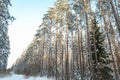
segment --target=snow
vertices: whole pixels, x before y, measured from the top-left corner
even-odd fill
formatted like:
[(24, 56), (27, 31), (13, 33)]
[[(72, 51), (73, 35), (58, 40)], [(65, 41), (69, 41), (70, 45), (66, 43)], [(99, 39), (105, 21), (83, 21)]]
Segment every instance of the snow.
[(52, 78), (47, 78), (46, 76), (44, 77), (29, 77), (21, 75), (17, 75), (15, 74), (13, 75), (0, 78), (0, 80), (56, 80)]

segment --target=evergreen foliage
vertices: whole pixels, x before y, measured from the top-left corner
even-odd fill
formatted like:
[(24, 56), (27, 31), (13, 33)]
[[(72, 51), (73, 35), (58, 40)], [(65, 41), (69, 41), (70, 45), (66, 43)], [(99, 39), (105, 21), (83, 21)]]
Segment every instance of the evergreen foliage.
[(10, 19), (12, 22), (13, 18), (13, 17), (10, 16), (8, 6), (11, 5), (10, 0), (0, 0), (0, 71), (5, 70), (7, 66), (7, 60), (8, 56), (10, 53), (9, 37), (8, 34), (8, 26)]
[[(106, 50), (104, 46), (105, 36), (103, 32), (100, 32), (100, 27), (98, 27), (98, 24), (95, 18), (94, 19), (92, 22), (92, 28), (91, 26), (92, 29), (90, 33), (91, 46), (92, 56), (93, 63), (94, 67), (94, 71), (95, 79), (99, 79), (98, 78), (101, 80), (112, 80), (113, 76), (112, 74), (112, 70), (110, 66), (111, 60), (110, 59), (110, 55)], [(98, 73), (97, 71), (97, 67), (99, 71)], [(97, 62), (96, 59), (94, 58), (98, 58), (97, 59)], [(97, 57), (96, 56), (95, 54), (97, 54)], [(95, 48), (96, 45), (96, 50)], [(98, 68), (97, 66), (98, 63)], [(94, 43), (95, 41), (95, 45)]]

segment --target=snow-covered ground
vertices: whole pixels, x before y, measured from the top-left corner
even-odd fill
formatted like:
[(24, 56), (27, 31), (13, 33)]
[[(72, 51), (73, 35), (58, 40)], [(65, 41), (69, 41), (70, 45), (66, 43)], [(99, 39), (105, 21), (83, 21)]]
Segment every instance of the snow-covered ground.
[(55, 79), (44, 77), (27, 77), (22, 75), (18, 75), (14, 74), (15, 75), (8, 76), (1, 78), (0, 79), (1, 80), (55, 80)]

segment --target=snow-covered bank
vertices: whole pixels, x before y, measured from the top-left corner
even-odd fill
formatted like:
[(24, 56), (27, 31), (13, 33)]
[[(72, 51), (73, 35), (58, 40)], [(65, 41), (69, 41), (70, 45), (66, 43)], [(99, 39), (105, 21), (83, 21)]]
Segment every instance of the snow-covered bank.
[(55, 79), (44, 77), (25, 77), (27, 76), (12, 74), (14, 75), (3, 77), (4, 78), (0, 78), (0, 80), (55, 80)]

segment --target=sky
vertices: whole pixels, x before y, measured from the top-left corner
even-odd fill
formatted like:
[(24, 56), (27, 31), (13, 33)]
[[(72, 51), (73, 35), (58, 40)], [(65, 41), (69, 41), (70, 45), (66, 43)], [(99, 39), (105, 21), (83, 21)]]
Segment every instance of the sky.
[(19, 58), (22, 53), (27, 47), (33, 39), (34, 35), (35, 35), (36, 31), (41, 23), (44, 13), (45, 14), (49, 7), (53, 6), (55, 1), (56, 0), (11, 0), (12, 6), (9, 7), (10, 14), (14, 16), (16, 18), (14, 22), (9, 25), (9, 34), (8, 34), (10, 39), (10, 43), (11, 51), (10, 49), (11, 54), (9, 55), (8, 62), (8, 68), (12, 66), (12, 64), (14, 64), (17, 58)]

